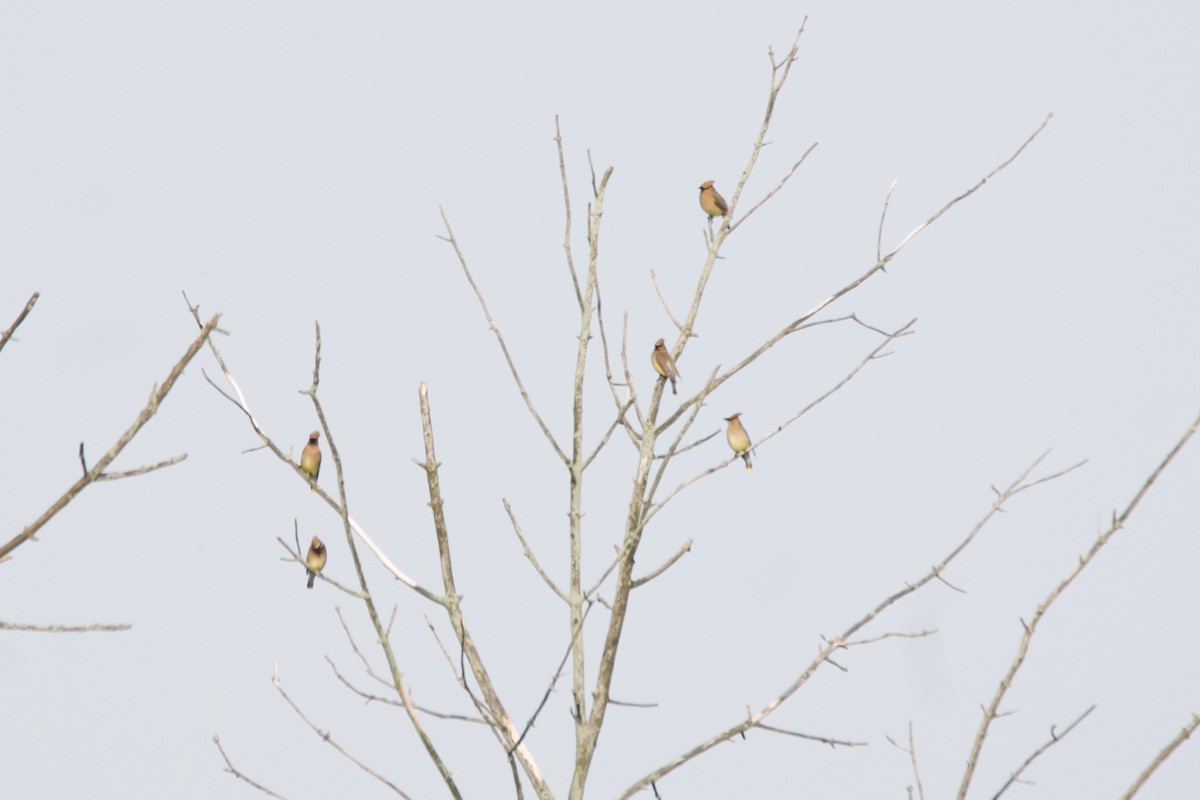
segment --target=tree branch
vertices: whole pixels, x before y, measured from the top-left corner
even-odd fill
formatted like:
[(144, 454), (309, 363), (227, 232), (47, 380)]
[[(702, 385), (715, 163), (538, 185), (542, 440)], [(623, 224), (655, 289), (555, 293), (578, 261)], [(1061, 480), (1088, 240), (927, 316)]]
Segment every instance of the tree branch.
[(31, 296), (23, 309), (10, 327), (0, 334), (0, 349), (1, 351), (11, 338), (16, 330), (24, 321), (29, 314), (40, 297), (40, 293), (35, 291)]
[(443, 509), (443, 500), (440, 489), (439, 466), (436, 457), (427, 385), (421, 382), (419, 390), (420, 410), (425, 450), (425, 468), (443, 583), (446, 600), (445, 609), (467, 662), (482, 693), (487, 707), (495, 723), (491, 728), (507, 751), (513, 752), (520, 762), (535, 791), (542, 800), (552, 800), (552, 795), (531, 754), (524, 744), (517, 744), (519, 735), (492, 682), (489, 674), (467, 628), (454, 578), (447, 525)]
[(490, 330), (494, 333), (520, 394), (527, 408), (555, 452), (563, 462), (567, 464), (567, 458), (534, 405), (525, 387), (499, 328), (493, 319), (481, 291), (476, 284), (456, 239), (444, 210), (438, 207), (448, 236), (439, 237), (451, 245), (469, 283), (481, 306)]
[[(111, 481), (140, 476), (181, 462), (187, 459), (187, 454), (183, 453), (158, 462), (127, 471), (102, 473), (95, 478), (95, 482)], [(81, 442), (80, 450), (81, 456), (83, 451), (83, 445)]]
[(1009, 158), (997, 166), (974, 185), (948, 202), (934, 214), (911, 231), (886, 255), (880, 259), (876, 266), (881, 269), (896, 255), (917, 235), (936, 221), (944, 214), (960, 202), (973, 194), (979, 189), (990, 179), (1014, 162), (1021, 154), (1047, 126), (1053, 117), (1051, 112)]
[(1149, 778), (1173, 753), (1200, 725), (1200, 714), (1193, 714), (1192, 718), (1172, 741), (1160, 751), (1130, 787), (1122, 796), (1121, 800), (1129, 800), (1134, 797)]
[[(281, 461), (288, 465), (304, 484), (315, 489), (317, 494), (340, 518), (341, 510), (337, 502), (312, 480), (290, 456), (284, 452), (265, 431), (251, 412), (245, 396), (232, 373), (226, 365), (219, 350), (210, 337), (207, 343), (226, 380), (237, 396), (228, 395), (205, 374), (205, 378), (216, 391), (232, 403), (245, 415), (253, 430), (264, 446)], [(380, 563), (397, 579), (429, 601), (444, 605), (444, 600), (420, 585), (396, 566), (360, 525), (351, 517), (347, 516), (350, 526), (358, 537), (372, 552)], [(185, 293), (184, 298), (190, 312), (199, 324), (199, 307), (191, 304)], [(319, 365), (319, 352), (316, 357)]]
[(153, 390), (147, 404), (138, 415), (134, 422), (97, 463), (78, 480), (33, 523), (25, 528), (11, 540), (0, 546), (0, 560), (31, 538), (51, 519), (64, 508), (84, 489), (99, 477), (158, 411), (159, 406), (173, 387), (187, 365), (210, 336), (220, 317), (219, 313), (212, 317), (208, 323), (201, 325), (201, 331), (169, 373), (161, 386)]
[(291, 698), (282, 687), (278, 674), (277, 673), (271, 677), (273, 683), (284, 700), (312, 731), (323, 741), (356, 766), (406, 800), (412, 800), (411, 797), (390, 781), (380, 775), (362, 761), (351, 754), (334, 739), (330, 731), (321, 729), (313, 722), (307, 716)]
[(24, 631), (30, 632), (69, 633), (98, 632), (115, 632), (131, 630), (132, 625), (124, 623), (110, 624), (92, 624), (72, 626), (62, 625), (35, 625), (0, 621), (0, 630)]
[(515, 533), (522, 546), (525, 555), (539, 575), (555, 595), (565, 602), (569, 602), (567, 596), (555, 583), (543, 569), (522, 533), (518, 522), (507, 499), (502, 499), (503, 506), (509, 518)]
[[(981, 530), (999, 512), (1007, 501), (1024, 490), (1045, 481), (1041, 479), (1029, 482), (1028, 477), (1044, 458), (1044, 454), (1039, 457), (993, 501), (992, 506), (971, 531), (941, 562), (930, 569), (923, 577), (886, 597), (872, 609), (832, 639), (826, 638), (816, 657), (789, 686), (772, 699), (759, 711), (741, 722), (714, 735), (639, 779), (618, 795), (618, 800), (625, 800), (702, 754), (758, 725), (799, 690), (824, 663), (832, 663), (831, 656), (849, 643), (854, 635), (890, 607), (934, 580), (974, 541)], [(1077, 465), (1052, 476), (1057, 477), (1076, 469)]]
[(334, 463), (339, 499), (338, 509), (341, 517), (348, 547), (363, 596), (366, 609), (389, 668), (392, 684), (402, 703), (413, 727), (433, 764), (437, 769), (451, 795), (457, 800), (461, 800), (461, 795), (451, 773), (422, 725), (405, 684), (387, 632), (383, 626), (365, 577), (355, 543), (349, 514), (343, 467), (336, 441), (328, 423), (318, 396), (321, 344), (320, 326), (318, 322), (315, 326), (315, 347), (313, 376), (310, 388), (302, 393), (309, 396), (316, 412)]
[[(889, 736), (885, 737), (889, 743), (909, 755), (918, 793), (920, 800), (925, 800), (925, 795), (922, 781), (920, 775), (914, 740), (913, 725), (911, 720), (908, 725), (908, 747), (906, 748), (898, 744)], [(909, 787), (909, 796), (911, 799), (911, 787)]]
[(988, 734), (991, 723), (999, 716), (999, 707), (1026, 657), (1029, 645), (1039, 623), (1051, 606), (1093, 560), (1112, 537), (1124, 524), (1157, 479), (1200, 426), (1199, 415), (1147, 479), (1119, 516), (1114, 512), (1112, 523), (1098, 538), (1067, 575), (1037, 607), (1029, 623), (1023, 625), (1024, 631), (1015, 656), (990, 702), (984, 711), (984, 717), (977, 730), (957, 796), (958, 800), (964, 800), (975, 772), (981, 750)]
[(213, 735), (213, 741), (226, 765), (225, 771), (233, 775), (236, 779), (241, 780), (268, 796), (285, 800), (284, 796), (280, 795), (251, 779), (236, 769), (222, 747), (218, 735)]
[(993, 800), (997, 800), (1009, 788), (1018, 781), (1025, 770), (1040, 756), (1071, 733), (1073, 729), (1095, 710), (1096, 706), (1092, 705), (1077, 718), (1065, 729), (1059, 734), (1052, 725), (1050, 733), (1051, 738), (1028, 757), (1017, 770), (1013, 772), (999, 790), (993, 795)]

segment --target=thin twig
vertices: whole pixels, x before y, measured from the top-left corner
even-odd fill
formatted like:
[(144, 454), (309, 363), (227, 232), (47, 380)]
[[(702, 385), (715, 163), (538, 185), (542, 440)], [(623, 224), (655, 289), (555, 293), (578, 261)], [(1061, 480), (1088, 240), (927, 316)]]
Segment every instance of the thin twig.
[(862, 639), (850, 641), (844, 641), (841, 645), (843, 649), (847, 649), (851, 647), (876, 643), (885, 640), (895, 638), (902, 638), (911, 639), (924, 638), (937, 634), (936, 630), (927, 629), (913, 632), (889, 632), (879, 635)]
[[(650, 274), (652, 281), (659, 299), (669, 319), (675, 326), (677, 330), (682, 330), (682, 325), (677, 319), (669, 306), (658, 280), (655, 270), (651, 269)], [(692, 336), (695, 337), (698, 335), (693, 333)]]
[[(570, 657), (575, 642), (571, 641), (568, 645), (560, 662), (545, 691), (541, 700), (524, 727), (517, 741), (509, 750), (510, 756), (515, 748), (521, 745), (547, 703), (558, 681), (561, 677), (567, 661)], [(584, 620), (592, 608), (590, 604), (584, 611)], [(582, 626), (576, 632), (577, 636), (582, 630)]]
[(24, 631), (30, 632), (67, 633), (103, 632), (115, 632), (131, 630), (132, 625), (127, 623), (105, 624), (91, 624), (70, 626), (66, 625), (37, 625), (18, 623), (12, 623), (0, 621), (0, 630)]
[(571, 236), (572, 214), (562, 138), (558, 115), (555, 114), (555, 140), (558, 156), (560, 174), (562, 183), (565, 212), (564, 231), (564, 250), (568, 268), (579, 307), (582, 312), (583, 306), (583, 299), (577, 274), (574, 263), (571, 242)]
[(833, 747), (841, 746), (846, 747), (864, 747), (869, 744), (866, 742), (843, 740), (804, 733), (771, 726), (764, 723), (759, 723), (753, 726), (754, 728), (789, 736), (817, 742), (829, 745)]
[(335, 607), (335, 612), (352, 649), (353, 653), (357, 656), (362, 663), (364, 668), (364, 672), (371, 678), (387, 688), (394, 690), (395, 688), (392, 682), (376, 673), (367, 657), (362, 652), (358, 646), (345, 620), (340, 607)]
[(609, 700), (610, 705), (642, 709), (646, 709), (657, 708), (660, 704), (651, 702), (642, 702), (624, 701), (611, 697)]
[(365, 700), (367, 704), (374, 703), (381, 703), (385, 705), (402, 708), (404, 704), (400, 701), (368, 692), (359, 688), (350, 682), (351, 681), (339, 671), (336, 665), (329, 656), (324, 656), (326, 660), (338, 681), (344, 685), (347, 689)]
[[(633, 393), (629, 390), (632, 384), (626, 368), (626, 383), (618, 384), (614, 379), (603, 313), (598, 281), (596, 288), (596, 313), (601, 340), (601, 350), (604, 362), (606, 383), (609, 387), (616, 413), (609, 429), (584, 463), (585, 471), (608, 441), (614, 429), (618, 426), (623, 426), (633, 436), (632, 429), (625, 416), (633, 403)], [(617, 388), (619, 384), (626, 388), (626, 399), (622, 399)], [(625, 318), (627, 329), (627, 312)]]
[(539, 575), (550, 589), (562, 600), (566, 602), (568, 598), (543, 569), (522, 533), (521, 528), (507, 499), (502, 499), (502, 504), (509, 518), (515, 533), (522, 546), (524, 554)]
[(282, 800), (286, 800), (283, 795), (278, 794), (262, 785), (249, 778), (234, 767), (231, 761), (220, 743), (219, 736), (213, 735), (213, 741), (217, 748), (226, 765), (225, 770), (236, 778), (245, 782), (254, 788), (267, 795)]
[(756, 211), (772, 198), (787, 182), (795, 173), (817, 146), (815, 141), (782, 177), (772, 189), (743, 215), (728, 228), (731, 232), (737, 228)]
[(632, 588), (637, 588), (651, 581), (663, 573), (672, 566), (690, 550), (694, 541), (689, 538), (681, 546), (668, 560), (658, 567), (640, 578), (634, 579), (631, 584)]
[(1002, 786), (993, 796), (993, 800), (997, 800), (1009, 788), (1018, 781), (1025, 770), (1040, 756), (1071, 733), (1073, 729), (1095, 710), (1096, 706), (1092, 705), (1061, 732), (1056, 731), (1055, 726), (1051, 727), (1049, 740), (1031, 754), (1021, 765), (1018, 769), (1013, 772)]
[(446, 237), (438, 237), (451, 245), (467, 279), (480, 304), (489, 328), (495, 336), (521, 396), (527, 408), (555, 452), (565, 464), (569, 461), (534, 405), (526, 389), (510, 353), (499, 327), (493, 319), (484, 297), (474, 280), (464, 255), (459, 246), (444, 210), (438, 207), (447, 233)]
[[(918, 793), (920, 800), (925, 800), (925, 794), (923, 788), (923, 784), (920, 775), (914, 740), (913, 725), (911, 720), (908, 725), (908, 747), (906, 748), (896, 743), (890, 736), (886, 736), (887, 741), (897, 748), (909, 755)], [(909, 797), (912, 798), (912, 788), (911, 785), (908, 789)]]
[(892, 195), (896, 186), (898, 179), (894, 179), (890, 185), (886, 194), (882, 210), (877, 233), (877, 262), (882, 262), (882, 240), (883, 230)]
[[(629, 314), (627, 310), (623, 315), (622, 334), (622, 339), (620, 355), (625, 381), (625, 385), (627, 396), (626, 407), (633, 407), (639, 429), (644, 429), (646, 422), (642, 410), (637, 401), (638, 397), (636, 389), (636, 384), (633, 378), (629, 364), (628, 351), (628, 338)], [(628, 422), (625, 427), (632, 441), (636, 446), (640, 444), (640, 436)]]
[(1050, 113), (1009, 158), (997, 166), (974, 185), (948, 202), (934, 214), (911, 231), (886, 255), (878, 261), (878, 265), (881, 269), (918, 234), (933, 223), (953, 207), (976, 192), (990, 179), (1014, 162), (1021, 154), (1048, 125), (1054, 115)]
[(40, 293), (35, 291), (30, 297), (25, 306), (11, 326), (0, 335), (0, 349), (1, 351), (11, 338), (16, 330), (24, 321), (29, 314), (40, 297)]
[(379, 774), (358, 758), (354, 756), (335, 740), (330, 731), (321, 729), (313, 722), (307, 716), (292, 699), (282, 687), (278, 674), (272, 676), (272, 681), (278, 691), (285, 701), (309, 728), (323, 741), (328, 744), (336, 751), (367, 774), (379, 781), (405, 800), (411, 800), (411, 797), (390, 781)]
[(473, 692), (466, 675), (459, 665), (455, 664), (454, 660), (446, 648), (431, 620), (426, 616), (425, 621), (445, 661), (451, 670), (456, 682), (465, 692), (486, 725), (494, 729), (497, 725), (483, 701)]
[(187, 454), (183, 453), (158, 462), (127, 471), (115, 472), (106, 472), (96, 477), (95, 482), (111, 481), (143, 475), (182, 462), (188, 458)]
[(608, 442), (616, 429), (627, 424), (624, 416), (632, 403), (627, 403), (618, 408), (617, 417), (610, 423), (609, 427), (596, 445), (591, 454), (584, 460), (583, 469), (586, 471), (591, 464)]

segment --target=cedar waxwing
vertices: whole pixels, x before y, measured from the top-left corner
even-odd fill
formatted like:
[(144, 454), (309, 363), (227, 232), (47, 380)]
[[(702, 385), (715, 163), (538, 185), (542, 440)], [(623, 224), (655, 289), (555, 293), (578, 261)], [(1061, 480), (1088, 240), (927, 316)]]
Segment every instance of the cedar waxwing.
[(676, 380), (680, 377), (674, 362), (665, 346), (664, 338), (656, 341), (652, 356), (652, 364), (656, 372), (661, 376), (670, 380), (673, 394), (677, 394), (676, 387)]
[(745, 462), (747, 470), (753, 469), (750, 458), (751, 440), (739, 419), (741, 413), (737, 412), (724, 420), (728, 422), (727, 433), (727, 440), (736, 455), (741, 456)]
[(327, 552), (324, 544), (319, 538), (314, 536), (307, 554), (305, 562), (308, 576), (307, 584), (307, 588), (313, 588), (316, 574), (321, 572), (326, 563), (327, 557)]
[(710, 221), (714, 217), (718, 216), (725, 217), (728, 211), (728, 207), (726, 202), (722, 196), (717, 192), (713, 186), (713, 181), (709, 180), (700, 185), (700, 194), (699, 198), (700, 206), (709, 217)]
[[(317, 443), (320, 431), (311, 433), (307, 443), (304, 447), (301, 454), (300, 463), (301, 469), (310, 476), (314, 482), (318, 479), (322, 458), (322, 454)], [(312, 491), (317, 491), (314, 485)]]

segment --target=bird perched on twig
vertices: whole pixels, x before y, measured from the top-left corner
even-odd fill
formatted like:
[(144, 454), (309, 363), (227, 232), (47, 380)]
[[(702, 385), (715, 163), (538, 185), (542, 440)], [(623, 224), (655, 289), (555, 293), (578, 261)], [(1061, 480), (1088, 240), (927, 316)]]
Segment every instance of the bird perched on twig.
[[(303, 471), (310, 476), (315, 483), (319, 475), (322, 457), (322, 454), (317, 443), (319, 435), (319, 430), (310, 434), (308, 441), (302, 451), (300, 461), (300, 466)], [(316, 491), (315, 484), (311, 490)]]
[(305, 561), (308, 577), (307, 584), (307, 588), (313, 588), (316, 575), (322, 571), (327, 561), (327, 553), (325, 545), (318, 537), (314, 536), (307, 554)]
[(673, 395), (677, 395), (676, 384), (679, 374), (673, 359), (665, 346), (664, 339), (660, 338), (656, 341), (652, 355), (652, 365), (657, 373), (670, 381)]
[(725, 200), (714, 188), (712, 180), (701, 183), (699, 199), (700, 205), (711, 221), (713, 217), (726, 216), (728, 212), (728, 206)]
[(751, 440), (740, 420), (741, 413), (737, 412), (724, 419), (728, 422), (727, 433), (727, 441), (735, 454), (742, 457), (748, 470), (753, 469), (750, 458)]

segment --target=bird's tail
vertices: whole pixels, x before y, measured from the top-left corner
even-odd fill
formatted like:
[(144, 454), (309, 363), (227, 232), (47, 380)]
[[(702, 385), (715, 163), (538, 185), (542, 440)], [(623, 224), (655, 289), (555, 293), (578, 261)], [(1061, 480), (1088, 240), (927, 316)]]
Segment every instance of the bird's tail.
[(308, 573), (307, 588), (309, 589), (313, 588), (316, 575), (314, 572), (310, 571)]
[(751, 461), (749, 450), (741, 455), (744, 460), (747, 470), (752, 470), (753, 468)]

